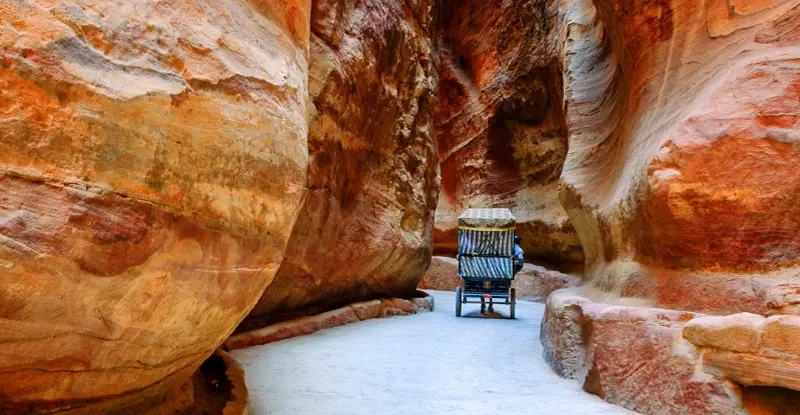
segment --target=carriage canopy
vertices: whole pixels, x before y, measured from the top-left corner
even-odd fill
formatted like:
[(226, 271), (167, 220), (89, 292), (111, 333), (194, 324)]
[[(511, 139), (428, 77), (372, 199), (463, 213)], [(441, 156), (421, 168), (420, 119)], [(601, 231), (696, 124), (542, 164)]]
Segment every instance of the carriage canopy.
[(509, 209), (501, 208), (491, 209), (468, 209), (459, 217), (458, 238), (459, 246), (458, 250), (459, 258), (459, 275), (463, 278), (496, 279), (513, 279), (513, 264), (515, 219)]

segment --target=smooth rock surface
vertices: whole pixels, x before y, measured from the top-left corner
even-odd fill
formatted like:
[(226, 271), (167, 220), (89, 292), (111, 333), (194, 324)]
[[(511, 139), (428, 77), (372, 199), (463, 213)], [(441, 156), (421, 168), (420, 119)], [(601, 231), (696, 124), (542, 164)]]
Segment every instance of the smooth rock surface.
[(307, 309), (323, 311), (357, 301), (386, 297), (411, 297), (430, 260), (433, 219), (439, 186), (433, 121), (437, 89), (437, 55), (432, 39), (437, 8), (432, 0), (413, 1), (385, 0), (363, 2), (330, 0), (313, 1), (309, 86), (312, 103), (308, 142), (310, 157), (306, 198), (287, 247), (287, 256), (276, 276), (253, 311), (253, 316), (280, 316)]
[(0, 4), (0, 319), (0, 413), (47, 411), (98, 413), (95, 402), (136, 400), (135, 414), (180, 387), (247, 314), (277, 270), (301, 201), (307, 163), (306, 114), (309, 1), (268, 2), (183, 0), (167, 3), (151, 0), (130, 2), (53, 0), (44, 2), (6, 1)]
[(605, 2), (565, 1), (565, 33), (560, 54), (564, 70), (564, 103), (569, 146), (561, 177), (561, 200), (582, 243), (587, 260), (586, 276), (592, 286), (618, 296), (646, 298), (661, 307), (720, 314), (744, 312), (762, 314), (773, 307), (792, 312), (792, 302), (781, 300), (779, 291), (791, 296), (785, 285), (799, 280), (797, 257), (800, 252), (800, 226), (797, 202), (800, 170), (796, 169), (800, 145), (800, 68), (797, 64), (800, 53), (800, 9), (798, 1), (752, 2), (741, 11), (724, 0), (703, 2), (681, 1)]
[[(585, 393), (571, 380), (559, 378), (543, 361), (537, 333), (543, 309), (542, 305), (522, 301), (518, 304), (516, 320), (490, 318), (454, 317), (454, 294), (447, 292), (433, 292), (437, 306), (434, 312), (399, 318), (369, 320), (275, 343), (233, 351), (233, 355), (245, 368), (250, 396), (250, 413), (254, 415), (270, 414), (277, 415), (302, 414), (317, 415), (394, 414), (420, 413), (439, 414), (533, 413), (586, 414), (624, 414), (629, 412)], [(477, 307), (465, 308), (466, 313), (477, 314)]]

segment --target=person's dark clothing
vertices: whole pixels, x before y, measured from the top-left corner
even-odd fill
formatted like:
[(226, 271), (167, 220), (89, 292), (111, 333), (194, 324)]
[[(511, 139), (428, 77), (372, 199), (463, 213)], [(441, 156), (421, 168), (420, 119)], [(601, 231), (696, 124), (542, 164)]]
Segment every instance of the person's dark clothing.
[(514, 274), (518, 273), (523, 267), (524, 263), (524, 253), (519, 245), (515, 244), (514, 247), (513, 264), (514, 270)]

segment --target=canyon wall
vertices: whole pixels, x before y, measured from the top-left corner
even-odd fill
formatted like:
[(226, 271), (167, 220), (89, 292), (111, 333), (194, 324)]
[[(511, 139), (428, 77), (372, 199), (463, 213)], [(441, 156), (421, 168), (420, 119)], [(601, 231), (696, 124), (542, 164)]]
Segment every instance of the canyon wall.
[(201, 0), (116, 2), (54, 1), (6, 1), (0, 4), (0, 328), (0, 412), (140, 413), (184, 382), (236, 327), (277, 272), (301, 202), (307, 169), (307, 89), (310, 1), (256, 2), (234, 0), (206, 1)]
[[(140, 412), (180, 386), (250, 312), (252, 326), (376, 297), (412, 296), (433, 252), (454, 253), (456, 218), (467, 207), (509, 206), (517, 217), (528, 259), (545, 263), (586, 265), (583, 286), (551, 294), (542, 330), (546, 356), (553, 367), (609, 401), (644, 412), (744, 411), (748, 394), (740, 387), (758, 374), (758, 385), (800, 388), (760, 372), (742, 374), (730, 368), (776, 358), (774, 341), (757, 340), (747, 356), (730, 345), (706, 344), (722, 323), (700, 314), (751, 313), (771, 318), (730, 318), (725, 325), (754, 320), (749, 335), (789, 339), (798, 323), (779, 315), (800, 314), (800, 207), (800, 0), (609, 0), (444, 1), (427, 0), (117, 1), (6, 1), (0, 7), (0, 326), (0, 411)], [(800, 374), (795, 351), (781, 363)]]
[[(566, 0), (557, 44), (563, 75), (564, 115), (568, 133), (568, 153), (562, 170), (560, 197), (586, 254), (586, 274), (582, 288), (557, 291), (549, 297), (541, 334), (546, 359), (560, 375), (576, 379), (587, 390), (611, 402), (644, 413), (793, 413), (800, 398), (800, 387), (791, 380), (800, 369), (795, 353), (775, 346), (791, 337), (800, 311), (800, 243), (797, 200), (800, 195), (800, 170), (797, 157), (800, 143), (800, 1), (616, 1)], [(704, 314), (725, 314), (752, 313), (718, 319)]]
[(433, 119), (436, 102), (438, 57), (434, 43), (437, 7), (433, 0), (404, 1), (394, 0), (368, 1), (345, 1), (321, 0), (314, 2), (311, 16), (310, 97), (308, 190), (297, 224), (292, 231), (285, 258), (274, 281), (267, 289), (253, 312), (253, 324), (263, 317), (269, 320), (299, 311), (325, 310), (356, 301), (385, 297), (410, 297), (430, 262), (433, 218), (439, 186)]
[(475, 1), (443, 2), (439, 96), (436, 111), (436, 130), (442, 174), (442, 189), (436, 214), (435, 247), (438, 254), (454, 254), (456, 250), (457, 216), (468, 207), (509, 207), (517, 218), (518, 232), (523, 238), (522, 246), (529, 260), (554, 264), (582, 263), (584, 258), (579, 239), (559, 201), (558, 182), (567, 152), (567, 131), (562, 106), (561, 72), (556, 52), (559, 45), (553, 41), (561, 29), (556, 18), (560, 5), (556, 2), (532, 0), (512, 1)]
[(800, 67), (797, 63), (800, 52), (800, 10), (796, 1), (751, 2), (743, 4), (722, 0), (703, 3), (678, 1), (612, 2), (568, 1), (561, 57), (564, 69), (564, 102), (570, 146), (561, 179), (564, 185), (561, 197), (586, 253), (587, 278), (592, 286), (617, 296), (646, 298), (658, 306), (711, 313), (753, 312), (758, 314), (781, 313), (791, 308), (791, 296), (798, 292), (797, 258), (800, 248), (797, 199), (800, 194), (800, 170), (796, 159), (800, 146)]

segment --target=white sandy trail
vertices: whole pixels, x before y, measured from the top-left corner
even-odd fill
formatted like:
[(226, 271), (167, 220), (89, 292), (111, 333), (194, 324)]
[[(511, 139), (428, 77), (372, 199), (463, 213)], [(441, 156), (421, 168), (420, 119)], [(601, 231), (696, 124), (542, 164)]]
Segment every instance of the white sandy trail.
[[(545, 305), (521, 301), (517, 304), (516, 320), (454, 317), (454, 293), (431, 291), (436, 300), (436, 310), (431, 313), (364, 321), (266, 345), (237, 350), (232, 353), (244, 367), (250, 396), (250, 414), (257, 415), (446, 414), (623, 414), (631, 412), (606, 403), (597, 397), (583, 392), (576, 381), (559, 378), (543, 360), (538, 330)], [(465, 305), (465, 314), (477, 315), (477, 306)], [(508, 307), (498, 306), (495, 310), (507, 314)]]

